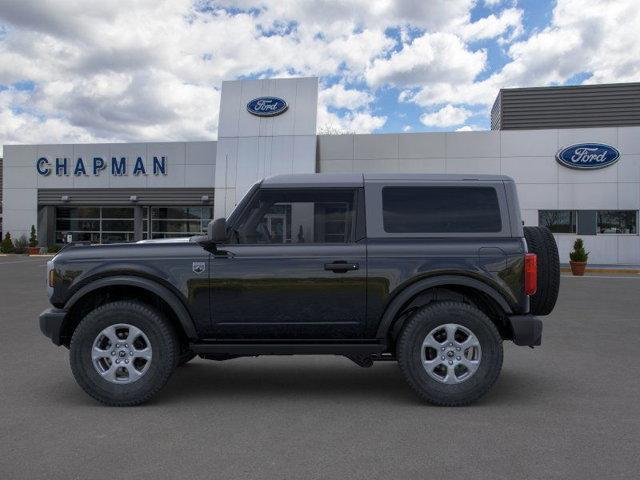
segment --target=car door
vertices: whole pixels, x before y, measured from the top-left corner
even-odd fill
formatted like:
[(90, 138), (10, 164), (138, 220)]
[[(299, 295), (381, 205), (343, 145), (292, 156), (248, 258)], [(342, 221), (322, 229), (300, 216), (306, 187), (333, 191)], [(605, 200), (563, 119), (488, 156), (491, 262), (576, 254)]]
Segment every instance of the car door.
[(366, 314), (366, 245), (364, 235), (357, 235), (357, 219), (358, 188), (268, 189), (257, 190), (233, 226), (229, 225), (230, 237), (227, 244), (218, 246), (211, 262), (211, 291), (212, 329), (217, 338), (311, 339), (316, 338), (356, 338), (362, 336)]

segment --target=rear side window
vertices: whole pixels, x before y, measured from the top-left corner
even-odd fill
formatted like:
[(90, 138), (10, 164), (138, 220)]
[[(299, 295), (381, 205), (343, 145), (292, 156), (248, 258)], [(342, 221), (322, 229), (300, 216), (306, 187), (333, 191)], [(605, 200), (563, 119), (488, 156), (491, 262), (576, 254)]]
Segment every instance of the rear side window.
[(491, 187), (466, 187), (431, 186), (427, 187), (386, 187), (382, 190), (384, 230), (388, 233), (485, 233), (500, 232), (502, 228), (499, 204), (496, 191)]

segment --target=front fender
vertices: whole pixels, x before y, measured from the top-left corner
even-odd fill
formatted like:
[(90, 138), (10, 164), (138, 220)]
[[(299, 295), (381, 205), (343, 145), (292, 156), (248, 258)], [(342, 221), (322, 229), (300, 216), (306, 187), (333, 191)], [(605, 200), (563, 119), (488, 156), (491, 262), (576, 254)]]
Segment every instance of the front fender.
[(128, 286), (141, 288), (159, 296), (162, 300), (166, 302), (176, 315), (187, 337), (194, 340), (198, 338), (193, 320), (184, 304), (177, 295), (166, 287), (153, 280), (147, 278), (128, 275), (115, 275), (98, 279), (87, 284), (82, 287), (73, 294), (65, 304), (65, 310), (69, 311), (78, 301), (86, 295), (99, 289), (112, 286)]

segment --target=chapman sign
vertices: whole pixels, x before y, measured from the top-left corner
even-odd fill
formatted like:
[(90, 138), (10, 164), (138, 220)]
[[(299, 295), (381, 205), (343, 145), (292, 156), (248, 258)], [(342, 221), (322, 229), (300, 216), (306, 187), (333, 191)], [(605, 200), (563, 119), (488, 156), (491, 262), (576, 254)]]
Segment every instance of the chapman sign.
[(39, 175), (44, 176), (49, 176), (52, 172), (57, 176), (66, 176), (70, 175), (79, 176), (99, 176), (102, 172), (109, 173), (113, 176), (125, 176), (130, 173), (135, 176), (152, 174), (155, 175), (167, 175), (167, 164), (165, 156), (158, 157), (154, 156), (150, 165), (145, 163), (143, 157), (138, 156), (135, 160), (128, 161), (127, 157), (112, 157), (109, 161), (100, 157), (86, 158), (79, 157), (74, 161), (66, 157), (51, 159), (44, 157), (38, 158), (36, 162), (36, 169)]
[(254, 115), (264, 117), (276, 116), (282, 114), (287, 110), (288, 106), (285, 100), (277, 97), (261, 97), (251, 100), (247, 105), (248, 112)]
[(589, 170), (605, 168), (617, 162), (620, 156), (619, 151), (615, 148), (608, 145), (596, 143), (584, 143), (570, 146), (562, 149), (557, 153), (556, 158), (559, 163), (569, 168)]

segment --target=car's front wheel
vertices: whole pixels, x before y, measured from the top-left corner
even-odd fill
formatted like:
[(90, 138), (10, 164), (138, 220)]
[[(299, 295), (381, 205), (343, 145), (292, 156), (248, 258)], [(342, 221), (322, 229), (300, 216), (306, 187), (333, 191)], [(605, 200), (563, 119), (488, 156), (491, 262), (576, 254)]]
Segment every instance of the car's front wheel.
[(485, 314), (473, 306), (457, 302), (442, 302), (423, 307), (409, 318), (403, 328), (397, 343), (397, 355), (400, 368), (409, 384), (422, 399), (432, 404), (444, 406), (459, 406), (468, 404), (477, 400), (489, 390), (499, 376), (503, 358), (502, 339), (495, 326)]
[(174, 369), (177, 362), (178, 346), (176, 335), (172, 327), (160, 313), (147, 305), (133, 301), (119, 301), (100, 306), (88, 314), (80, 323), (73, 334), (70, 347), (70, 361), (73, 374), (76, 380), (86, 393), (103, 403), (112, 406), (133, 406), (147, 401), (165, 385)]

